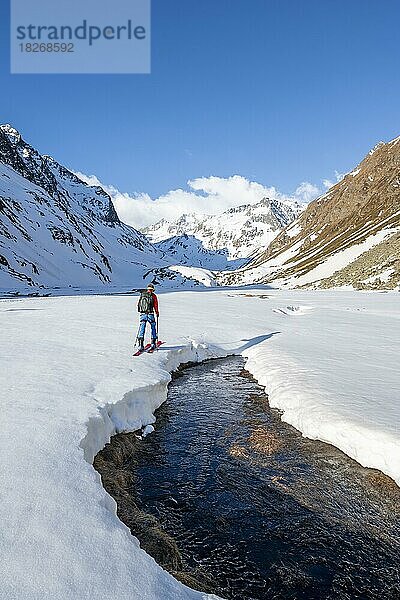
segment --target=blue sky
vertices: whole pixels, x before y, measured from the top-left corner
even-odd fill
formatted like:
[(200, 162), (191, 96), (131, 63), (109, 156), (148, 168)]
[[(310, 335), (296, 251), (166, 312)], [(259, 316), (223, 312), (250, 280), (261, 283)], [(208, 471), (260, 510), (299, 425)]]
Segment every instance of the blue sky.
[(152, 75), (9, 75), (8, 27), (9, 17), (5, 3), (1, 2), (0, 121), (12, 123), (32, 145), (70, 167), (88, 174), (95, 174), (104, 182), (129, 193), (146, 192), (154, 197), (185, 185), (189, 179), (213, 176), (226, 177), (236, 174), (289, 194), (304, 180), (320, 185), (322, 178), (334, 178), (334, 171), (349, 171), (377, 141), (390, 139), (400, 134), (400, 97), (398, 32), (400, 2), (388, 0), (152, 0)]

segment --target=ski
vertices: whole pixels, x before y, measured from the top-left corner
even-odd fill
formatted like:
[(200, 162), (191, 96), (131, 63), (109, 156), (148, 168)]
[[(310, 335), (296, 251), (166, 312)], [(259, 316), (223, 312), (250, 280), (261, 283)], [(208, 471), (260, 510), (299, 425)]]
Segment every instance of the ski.
[(151, 343), (149, 343), (145, 346), (144, 346), (143, 350), (139, 349), (138, 351), (133, 354), (134, 357), (139, 356), (145, 352), (147, 352), (150, 347), (151, 349)]
[(158, 349), (163, 343), (166, 343), (162, 341), (157, 341), (156, 348), (152, 348), (150, 344), (150, 348), (147, 351), (147, 353), (152, 353)]

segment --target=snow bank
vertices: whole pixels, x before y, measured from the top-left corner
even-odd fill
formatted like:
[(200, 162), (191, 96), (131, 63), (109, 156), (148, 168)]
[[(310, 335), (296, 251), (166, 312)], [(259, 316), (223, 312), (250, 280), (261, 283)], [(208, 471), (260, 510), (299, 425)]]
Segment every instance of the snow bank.
[[(295, 427), (307, 437), (331, 443), (364, 466), (378, 469), (389, 475), (400, 485), (400, 443), (398, 425), (394, 424), (393, 431), (381, 431), (377, 422), (369, 422), (363, 415), (363, 398), (359, 398), (357, 419), (348, 419), (343, 406), (335, 406), (333, 401), (334, 395), (329, 399), (323, 389), (319, 388), (315, 376), (304, 370), (302, 364), (292, 360), (289, 355), (264, 348), (251, 351), (246, 367), (268, 391), (270, 405), (283, 411), (282, 419)], [(378, 403), (377, 410), (385, 410), (378, 398), (373, 397), (369, 401)], [(338, 389), (338, 397), (342, 391)]]
[[(316, 305), (311, 313), (311, 306), (289, 306), (271, 309), (278, 315), (292, 322), (283, 324), (288, 336), (276, 337), (247, 351), (248, 361), (246, 367), (266, 389), (271, 406), (283, 410), (282, 419), (295, 427), (308, 437), (333, 444), (362, 465), (379, 469), (390, 476), (400, 485), (400, 376), (397, 363), (400, 350), (400, 313), (397, 293), (387, 295), (331, 292), (326, 295), (315, 294)], [(290, 319), (291, 315), (300, 317), (306, 321), (299, 324), (299, 319)]]
[[(168, 355), (161, 356), (158, 364), (163, 366), (158, 372), (158, 378), (156, 382), (143, 386), (139, 385), (123, 395), (120, 400), (113, 402), (113, 389), (108, 383), (103, 382), (94, 388), (93, 395), (98, 398), (108, 399), (106, 403), (101, 403), (97, 408), (98, 414), (89, 418), (87, 424), (87, 433), (80, 444), (84, 452), (85, 460), (92, 465), (95, 456), (110, 440), (111, 436), (124, 431), (135, 431), (143, 428), (143, 437), (155, 430), (151, 424), (155, 422), (154, 413), (167, 398), (168, 385), (171, 380), (171, 374), (180, 364), (190, 362), (198, 362), (227, 355), (224, 351), (215, 346), (209, 346), (191, 341), (185, 346), (169, 350)], [(148, 357), (136, 357), (142, 361)]]

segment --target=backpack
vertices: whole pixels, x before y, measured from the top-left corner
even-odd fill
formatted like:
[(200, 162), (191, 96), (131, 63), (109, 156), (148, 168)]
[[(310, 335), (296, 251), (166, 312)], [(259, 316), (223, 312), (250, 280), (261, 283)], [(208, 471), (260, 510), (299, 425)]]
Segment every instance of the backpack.
[(138, 304), (138, 310), (140, 313), (144, 313), (149, 314), (153, 312), (154, 308), (154, 304), (153, 295), (152, 293), (147, 291), (143, 291), (139, 299)]

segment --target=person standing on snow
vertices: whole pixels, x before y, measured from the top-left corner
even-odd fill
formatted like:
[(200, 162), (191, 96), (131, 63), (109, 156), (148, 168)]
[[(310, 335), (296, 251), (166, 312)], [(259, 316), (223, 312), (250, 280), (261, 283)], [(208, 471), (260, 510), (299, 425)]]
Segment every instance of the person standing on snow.
[(138, 311), (140, 314), (140, 324), (138, 336), (139, 348), (140, 352), (144, 350), (144, 341), (146, 326), (148, 322), (151, 327), (151, 348), (155, 350), (157, 341), (157, 332), (155, 316), (159, 317), (158, 299), (154, 291), (154, 285), (150, 283), (145, 291), (142, 292), (138, 302)]

